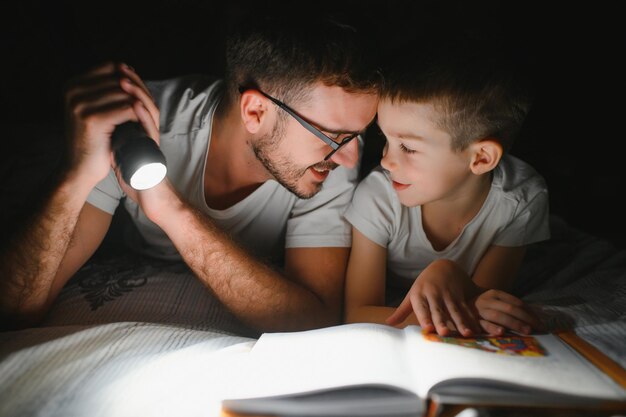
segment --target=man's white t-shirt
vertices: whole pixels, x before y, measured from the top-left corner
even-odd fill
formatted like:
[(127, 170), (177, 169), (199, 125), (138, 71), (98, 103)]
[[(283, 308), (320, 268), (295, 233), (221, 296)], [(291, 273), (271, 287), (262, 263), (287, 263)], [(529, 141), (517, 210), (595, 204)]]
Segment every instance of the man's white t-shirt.
[[(222, 96), (222, 81), (199, 76), (189, 76), (146, 83), (160, 110), (160, 146), (165, 156), (167, 165), (167, 177), (179, 193), (192, 205), (210, 217), (223, 230), (227, 232), (239, 243), (260, 258), (276, 263), (282, 263), (285, 248), (308, 247), (349, 247), (351, 243), (350, 226), (341, 215), (351, 200), (358, 179), (358, 166), (351, 169), (340, 166), (329, 174), (320, 192), (310, 199), (300, 199), (274, 180), (267, 181), (243, 200), (224, 210), (216, 210), (207, 206), (204, 195), (204, 177), (214, 112)], [(171, 241), (159, 227), (148, 219), (136, 203), (131, 198), (124, 198), (124, 204), (137, 228), (126, 236), (132, 248), (154, 257), (177, 260), (181, 258)], [(113, 215), (124, 194), (117, 181), (113, 171), (90, 192), (87, 202)]]
[(401, 204), (386, 172), (379, 165), (359, 184), (345, 216), (350, 223), (370, 240), (387, 249), (387, 279), (392, 286), (407, 287), (414, 281), (423, 269), (436, 259), (448, 259), (456, 261), (471, 276), (479, 261), (489, 246), (493, 245), (509, 247), (521, 246), (548, 239), (550, 235), (548, 220), (549, 216), (547, 187), (543, 178), (529, 165), (517, 158), (509, 155), (504, 157), (494, 171), (490, 191), (480, 211), (463, 229), (457, 238), (445, 249), (438, 251), (433, 248), (422, 227), (421, 206), (407, 207)]

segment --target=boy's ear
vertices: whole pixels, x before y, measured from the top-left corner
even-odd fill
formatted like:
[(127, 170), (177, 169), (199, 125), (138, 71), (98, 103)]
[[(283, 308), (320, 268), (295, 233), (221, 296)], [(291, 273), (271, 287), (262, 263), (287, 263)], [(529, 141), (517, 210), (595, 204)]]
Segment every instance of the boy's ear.
[(497, 166), (503, 155), (503, 148), (499, 141), (494, 138), (485, 138), (476, 142), (471, 145), (472, 151), (472, 157), (470, 169), (476, 175), (480, 175), (488, 172), (492, 170)]
[(260, 130), (264, 120), (268, 113), (268, 100), (256, 90), (246, 90), (242, 92), (240, 99), (240, 112), (242, 121), (248, 132), (254, 134)]

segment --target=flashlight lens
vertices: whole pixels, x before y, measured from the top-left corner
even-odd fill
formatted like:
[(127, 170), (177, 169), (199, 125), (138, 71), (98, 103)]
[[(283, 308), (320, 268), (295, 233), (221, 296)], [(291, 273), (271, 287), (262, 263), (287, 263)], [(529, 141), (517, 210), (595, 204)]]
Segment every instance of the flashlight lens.
[(167, 169), (165, 165), (161, 163), (150, 163), (140, 167), (132, 176), (130, 180), (130, 184), (134, 189), (141, 190), (149, 189), (162, 181), (166, 174)]

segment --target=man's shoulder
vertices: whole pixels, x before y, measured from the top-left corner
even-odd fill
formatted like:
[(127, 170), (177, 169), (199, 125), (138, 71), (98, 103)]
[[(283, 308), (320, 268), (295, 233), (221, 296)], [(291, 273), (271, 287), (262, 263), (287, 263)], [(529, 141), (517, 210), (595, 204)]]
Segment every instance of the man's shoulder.
[(207, 116), (216, 105), (221, 95), (221, 80), (215, 77), (199, 74), (191, 74), (172, 78), (157, 80), (150, 80), (146, 82), (146, 86), (152, 95), (161, 113), (161, 132), (174, 129), (176, 125), (182, 124), (186, 127), (192, 126), (199, 127), (208, 120)]
[(205, 74), (187, 74), (179, 76), (161, 79), (153, 79), (145, 81), (146, 86), (152, 95), (156, 98), (165, 95), (175, 95), (179, 96), (186, 92), (194, 92), (197, 94), (211, 88), (221, 80), (219, 78)]

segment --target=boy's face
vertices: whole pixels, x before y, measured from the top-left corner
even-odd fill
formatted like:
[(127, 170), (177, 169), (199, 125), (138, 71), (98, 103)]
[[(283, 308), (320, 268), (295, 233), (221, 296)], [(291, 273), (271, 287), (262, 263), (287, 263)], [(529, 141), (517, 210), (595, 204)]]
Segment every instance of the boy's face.
[(402, 204), (411, 207), (437, 201), (447, 200), (452, 201), (457, 198), (462, 198), (465, 189), (464, 185), (472, 175), (470, 168), (471, 157), (468, 151), (455, 152), (451, 148), (451, 136), (433, 123), (438, 113), (431, 104), (410, 102), (398, 103), (386, 99), (380, 101), (378, 108), (378, 124), (387, 139), (381, 162), (382, 167), (389, 171), (393, 186), (397, 193)]

